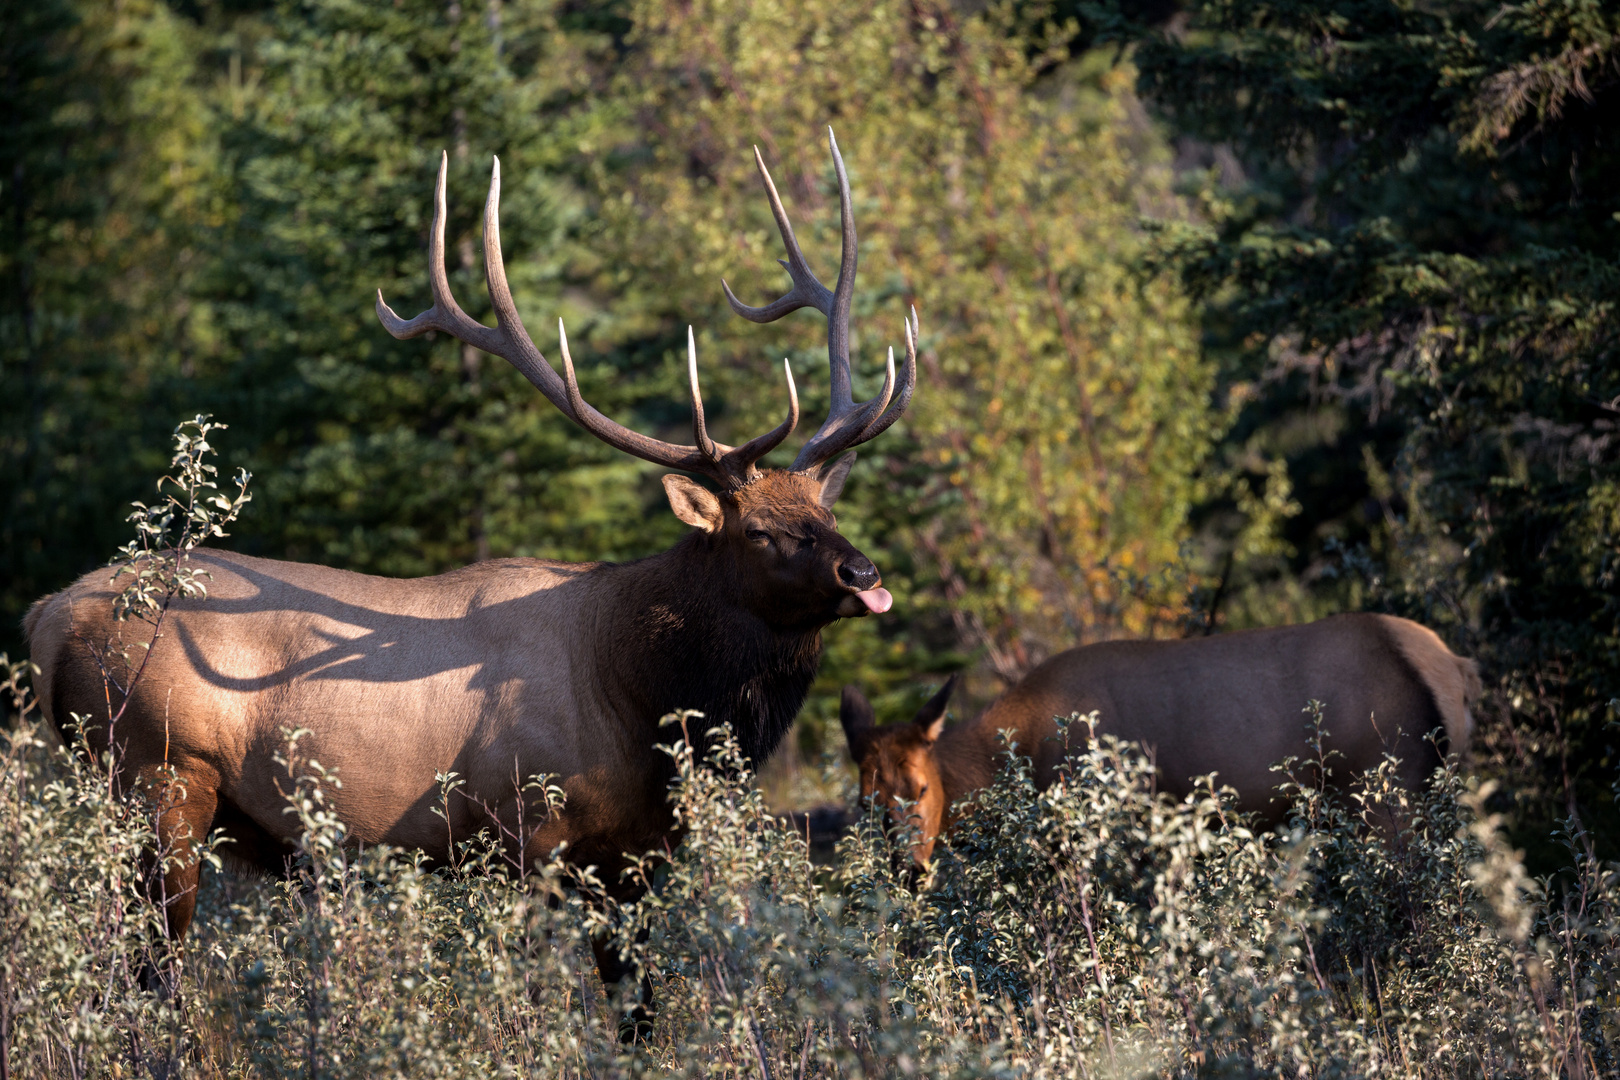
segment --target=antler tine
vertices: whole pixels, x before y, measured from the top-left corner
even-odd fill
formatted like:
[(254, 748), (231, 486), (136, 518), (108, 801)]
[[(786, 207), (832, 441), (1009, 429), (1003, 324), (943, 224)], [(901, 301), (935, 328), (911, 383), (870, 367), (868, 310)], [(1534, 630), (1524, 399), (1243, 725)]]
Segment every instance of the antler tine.
[[(898, 394), (886, 409), (876, 414), (857, 442), (868, 441), (889, 428), (904, 414), (914, 393), (916, 382), (916, 342), (920, 332), (920, 326), (914, 306), (909, 320), (903, 319), (904, 332), (906, 341), (906, 360), (901, 370)], [(889, 372), (893, 372), (893, 352), (891, 347), (889, 355)]]
[(565, 405), (564, 389), (555, 371), (532, 342), (516, 309), (505, 272), (500, 236), (499, 209), (501, 174), (499, 157), (493, 156), (490, 187), (485, 206), (483, 241), (486, 284), (498, 326), (512, 347), (508, 352), (498, 353), (510, 362), (565, 414), (576, 420)]
[(442, 153), (436, 184), (433, 220), (430, 233), (428, 266), (430, 289), (434, 302), (429, 309), (409, 320), (402, 319), (386, 303), (379, 288), (376, 303), (377, 314), (386, 329), (398, 340), (410, 339), (432, 330), (441, 330), (486, 351), (501, 355), (505, 344), (499, 331), (486, 327), (467, 316), (451, 294), (445, 266), (445, 242), (447, 154)]
[(787, 374), (790, 405), (787, 420), (772, 431), (735, 449), (708, 436), (697, 373), (695, 343), (691, 326), (688, 330), (688, 367), (696, 446), (682, 446), (651, 438), (616, 423), (582, 399), (562, 319), (558, 319), (559, 347), (563, 359), (567, 398), (577, 420), (587, 430), (611, 446), (660, 465), (709, 476), (723, 484), (734, 487), (747, 482), (756, 474), (755, 463), (787, 437), (798, 423), (799, 405), (790, 369)]
[[(896, 371), (892, 346), (888, 351), (885, 383), (879, 394), (869, 401), (836, 419), (844, 421), (836, 425), (832, 417), (802, 449), (792, 468), (797, 471), (805, 471), (845, 450), (870, 440), (889, 428), (903, 415), (910, 403), (916, 385), (916, 339), (919, 331), (914, 308), (910, 320), (902, 319), (906, 341), (906, 359), (899, 373), (898, 388), (896, 393)], [(864, 416), (865, 424), (857, 422)]]
[(831, 314), (835, 295), (828, 290), (808, 267), (768, 170), (756, 145), (753, 154), (789, 259), (778, 261), (789, 273), (793, 281), (792, 289), (777, 300), (759, 307), (744, 304), (737, 299), (726, 281), (722, 278), (722, 286), (729, 303), (735, 313), (755, 323), (772, 322), (802, 307), (811, 306), (826, 316)]
[(494, 159), (484, 218), (484, 246), (486, 281), (497, 318), (497, 328), (488, 328), (465, 314), (451, 294), (445, 266), (445, 223), (447, 216), (446, 190), (448, 157), (442, 152), (435, 192), (434, 216), (430, 232), (428, 267), (433, 307), (408, 321), (401, 318), (386, 304), (379, 288), (376, 307), (379, 320), (395, 338), (405, 340), (436, 329), (510, 362), (563, 413), (573, 419), (563, 382), (533, 344), (516, 311), (506, 279), (500, 245), (498, 219), (500, 188), (499, 158)]
[(734, 449), (728, 449), (711, 439), (707, 432), (699, 385), (693, 327), (688, 326), (688, 361), (695, 437), (698, 448), (719, 468), (726, 470), (733, 468), (725, 459), (729, 456), (744, 473), (751, 472), (753, 464), (781, 443), (796, 427), (799, 417), (799, 407), (796, 389), (789, 361), (785, 357), (783, 361), (789, 399), (789, 412), (787, 418), (776, 428)]
[[(582, 427), (611, 446), (660, 465), (710, 475), (720, 479), (715, 468), (715, 459), (695, 446), (681, 446), (648, 437), (618, 424), (584, 401), (579, 389), (563, 321), (558, 318), (559, 346), (563, 361), (567, 398), (573, 414)], [(701, 415), (701, 403), (694, 383), (693, 394), (696, 417)]]
[(788, 437), (796, 427), (800, 414), (796, 388), (789, 361), (784, 357), (784, 368), (789, 398), (789, 412), (787, 418), (775, 429), (750, 441), (734, 451), (740, 460), (755, 462), (774, 449)]
[(694, 434), (696, 446), (712, 464), (718, 466), (720, 462), (720, 455), (715, 443), (708, 435), (700, 392), (693, 326), (688, 325), (688, 366)]
[(487, 286), (498, 324), (494, 329), (483, 325), (462, 311), (450, 290), (445, 263), (445, 234), (448, 157), (441, 152), (429, 244), (429, 280), (433, 306), (408, 321), (400, 317), (386, 304), (379, 289), (376, 306), (379, 319), (394, 338), (409, 339), (433, 330), (442, 331), (491, 354), (503, 357), (520, 370), (561, 412), (610, 445), (656, 464), (707, 475), (729, 487), (744, 483), (755, 474), (754, 463), (792, 432), (799, 415), (796, 389), (788, 372), (789, 416), (783, 425), (737, 449), (713, 441), (707, 434), (696, 369), (695, 343), (689, 326), (689, 372), (697, 446), (686, 447), (647, 437), (615, 423), (582, 399), (560, 319), (559, 334), (566, 378), (560, 377), (531, 341), (516, 309), (504, 269), (499, 230), (500, 162), (494, 159), (484, 218), (484, 259)]
[[(833, 294), (832, 311), (828, 313), (828, 339), (831, 396), (833, 403), (853, 405), (850, 364), (850, 323), (858, 257), (858, 246), (853, 211), (853, 202), (846, 169), (831, 126), (828, 126), (829, 145), (839, 189), (841, 225), (841, 251), (839, 275)], [(888, 385), (892, 390), (892, 378)]]
[[(888, 415), (896, 382), (891, 348), (884, 389), (871, 400), (857, 404), (851, 394), (850, 321), (858, 259), (858, 246), (851, 193), (846, 168), (832, 128), (828, 127), (829, 146), (839, 187), (841, 227), (841, 262), (835, 289), (829, 292), (809, 268), (758, 147), (754, 148), (756, 163), (789, 258), (780, 261), (794, 282), (790, 291), (769, 304), (755, 307), (741, 303), (724, 280), (721, 285), (734, 312), (754, 322), (772, 322), (804, 306), (814, 307), (827, 318), (830, 388), (829, 417), (801, 450), (792, 467), (801, 472), (843, 449), (862, 442), (890, 426), (908, 404), (915, 382), (915, 360), (910, 358), (901, 376), (901, 400), (893, 416)], [(915, 350), (908, 345), (908, 358)]]

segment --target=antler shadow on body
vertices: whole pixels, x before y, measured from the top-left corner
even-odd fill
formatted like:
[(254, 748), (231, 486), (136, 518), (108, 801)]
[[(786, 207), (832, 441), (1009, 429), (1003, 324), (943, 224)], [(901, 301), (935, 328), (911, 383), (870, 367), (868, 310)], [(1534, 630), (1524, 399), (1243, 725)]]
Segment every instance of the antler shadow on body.
[[(516, 312), (504, 271), (498, 229), (499, 163), (495, 165), (484, 220), (485, 270), (498, 325), (488, 328), (467, 317), (451, 295), (445, 270), (445, 159), (441, 159), (429, 245), (430, 310), (405, 321), (378, 298), (379, 319), (399, 339), (439, 330), (511, 361), (563, 414), (604, 441), (644, 460), (709, 478), (716, 491), (676, 473), (662, 478), (673, 512), (694, 530), (667, 552), (627, 564), (498, 559), (425, 579), (397, 580), (210, 550), (193, 556), (213, 574), (208, 600), (179, 600), (116, 730), (115, 781), (128, 791), (173, 767), (186, 793), (158, 822), (164, 843), (178, 852), (220, 827), (235, 840), (235, 855), (277, 869), (295, 828), (283, 809), (284, 768), (274, 762), (286, 728), (308, 729), (300, 751), (337, 772), (344, 786), (330, 796), (355, 841), (417, 847), (443, 858), (449, 842), (498, 824), (512, 836), (520, 813), (512, 778), (555, 774), (569, 798), (561, 813), (523, 839), (525, 865), (567, 842), (570, 858), (595, 865), (622, 898), (624, 856), (659, 845), (673, 825), (665, 799), (670, 760), (656, 750), (659, 717), (678, 709), (701, 709), (708, 724), (730, 723), (755, 761), (772, 752), (801, 706), (819, 662), (823, 626), (889, 608), (878, 569), (838, 533), (831, 511), (854, 461), (849, 449), (887, 429), (908, 406), (915, 383), (916, 315), (905, 321), (906, 358), (897, 373), (891, 349), (884, 390), (860, 406), (850, 399), (849, 317), (855, 274), (855, 234), (847, 176), (835, 142), (829, 141), (840, 191), (844, 243), (837, 288), (829, 294), (809, 271), (761, 158), (756, 160), (787, 248), (794, 292), (761, 310), (732, 304), (758, 322), (810, 305), (827, 316), (832, 409), (788, 470), (759, 469), (758, 461), (792, 434), (800, 412), (790, 369), (787, 418), (773, 430), (733, 448), (709, 436), (698, 382), (695, 344), (688, 333), (694, 445), (671, 444), (624, 428), (582, 400), (562, 325), (562, 375), (537, 350)], [(114, 588), (99, 570), (35, 604), (25, 622), (40, 674), (40, 704), (59, 727), (80, 716), (91, 751), (106, 754), (109, 690), (90, 643), (115, 637)], [(163, 876), (170, 933), (183, 934), (193, 914), (198, 865), (180, 857)], [(435, 774), (454, 770), (466, 779), (446, 824), (432, 813)], [(617, 956), (598, 950), (600, 973), (611, 984), (625, 972)]]

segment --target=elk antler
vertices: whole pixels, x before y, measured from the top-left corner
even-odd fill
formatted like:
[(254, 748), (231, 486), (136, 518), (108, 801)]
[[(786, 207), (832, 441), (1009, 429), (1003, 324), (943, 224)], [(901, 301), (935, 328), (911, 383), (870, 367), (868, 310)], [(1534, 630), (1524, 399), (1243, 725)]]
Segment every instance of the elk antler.
[(487, 284), (498, 326), (488, 328), (465, 314), (451, 294), (445, 267), (445, 241), (447, 155), (441, 155), (429, 247), (429, 279), (433, 306), (410, 320), (401, 319), (385, 302), (379, 289), (376, 308), (381, 323), (396, 339), (409, 339), (437, 329), (491, 354), (506, 358), (564, 414), (606, 443), (642, 459), (671, 468), (706, 475), (728, 488), (743, 485), (758, 474), (754, 464), (795, 430), (799, 414), (797, 397), (790, 367), (784, 359), (790, 403), (787, 419), (773, 430), (735, 448), (712, 440), (707, 433), (697, 374), (695, 343), (689, 326), (688, 363), (696, 446), (685, 446), (654, 439), (621, 426), (582, 400), (560, 318), (559, 331), (566, 381), (556, 371), (533, 344), (515, 308), (504, 270), (498, 224), (500, 169), (498, 157), (494, 162), (484, 218), (484, 259)]
[(873, 438), (893, 424), (906, 410), (916, 385), (916, 339), (920, 330), (914, 307), (905, 323), (906, 359), (900, 374), (898, 396), (893, 351), (890, 347), (884, 387), (875, 398), (857, 405), (852, 398), (849, 346), (851, 309), (857, 261), (857, 244), (850, 189), (845, 166), (830, 126), (829, 144), (839, 186), (842, 232), (840, 271), (835, 289), (829, 292), (808, 267), (771, 178), (756, 145), (755, 159), (789, 258), (779, 261), (794, 281), (790, 291), (771, 303), (756, 308), (740, 302), (723, 279), (725, 294), (734, 312), (756, 323), (772, 322), (802, 307), (813, 307), (827, 318), (830, 377), (830, 405), (827, 419), (801, 449), (791, 468), (804, 472), (838, 453)]

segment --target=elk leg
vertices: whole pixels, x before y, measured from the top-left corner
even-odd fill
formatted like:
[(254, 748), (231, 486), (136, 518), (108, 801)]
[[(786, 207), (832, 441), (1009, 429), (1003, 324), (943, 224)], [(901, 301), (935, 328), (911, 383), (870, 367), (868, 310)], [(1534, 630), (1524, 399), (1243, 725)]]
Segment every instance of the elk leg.
[[(643, 973), (635, 1000), (619, 1020), (618, 1035), (621, 1043), (644, 1041), (649, 1038), (656, 1011), (650, 978)], [(607, 934), (592, 937), (592, 948), (604, 986), (611, 991), (634, 972), (633, 966), (623, 960)], [(644, 923), (638, 930), (635, 937), (636, 945), (646, 944), (650, 931)]]
[[(216, 786), (212, 777), (202, 770), (150, 766), (137, 771), (137, 793), (147, 801), (155, 817), (156, 849), (147, 852), (143, 859), (143, 877), (149, 899), (163, 910), (165, 935), (172, 949), (177, 948), (195, 914), (200, 872), (199, 848), (211, 829), (218, 802)], [(146, 989), (168, 996), (175, 989), (169, 963), (143, 965), (139, 979)]]
[[(620, 1041), (627, 1044), (647, 1040), (657, 1012), (650, 977), (644, 973), (632, 1000), (619, 1022), (618, 1034)], [(621, 985), (622, 981), (634, 975), (634, 965), (626, 962), (613, 944), (612, 936), (604, 934), (592, 938), (593, 952), (603, 984), (611, 992)], [(622, 874), (625, 864), (622, 856), (599, 857), (589, 860), (598, 864), (600, 877), (605, 883), (608, 897), (619, 905), (632, 904), (639, 900), (645, 891), (638, 883), (624, 881)], [(649, 928), (644, 920), (637, 929), (634, 939), (636, 945), (645, 944), (649, 937)]]
[(268, 832), (225, 795), (217, 795), (217, 804), (210, 832), (222, 832), (228, 841), (217, 851), (226, 867), (234, 870), (280, 877), (289, 877), (289, 861), (296, 856), (296, 846)]
[[(566, 857), (577, 863), (597, 866), (599, 879), (605, 883), (608, 897), (620, 904), (635, 903), (644, 892), (641, 886), (621, 879), (627, 862), (610, 845), (587, 841), (572, 848)], [(644, 1040), (649, 1036), (656, 1011), (651, 979), (643, 974), (635, 999), (619, 1022), (619, 1039), (626, 1043)], [(562, 841), (579, 835), (578, 825), (564, 818), (552, 821), (535, 829), (524, 844), (523, 860), (526, 870), (544, 863)], [(592, 936), (592, 950), (603, 986), (611, 993), (628, 977), (634, 974), (634, 966), (623, 959), (613, 944), (613, 935), (604, 933)], [(649, 929), (644, 922), (637, 930), (635, 941), (639, 946), (648, 940)]]

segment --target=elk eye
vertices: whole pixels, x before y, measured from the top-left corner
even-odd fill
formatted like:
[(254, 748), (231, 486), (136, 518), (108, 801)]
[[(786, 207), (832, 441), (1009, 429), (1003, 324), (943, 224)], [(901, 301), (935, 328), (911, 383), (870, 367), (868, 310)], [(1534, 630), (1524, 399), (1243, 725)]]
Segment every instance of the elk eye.
[(767, 532), (759, 529), (748, 529), (745, 536), (751, 541), (758, 543), (769, 543), (771, 538)]

